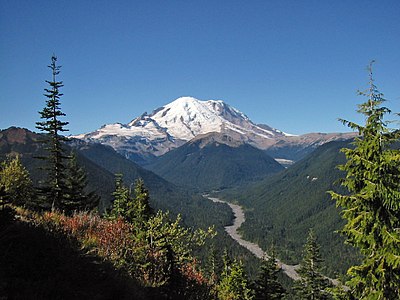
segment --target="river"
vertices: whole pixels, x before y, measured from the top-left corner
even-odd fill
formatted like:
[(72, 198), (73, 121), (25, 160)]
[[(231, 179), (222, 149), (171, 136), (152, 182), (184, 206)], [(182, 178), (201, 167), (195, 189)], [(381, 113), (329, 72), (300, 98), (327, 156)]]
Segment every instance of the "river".
[[(225, 227), (225, 230), (234, 240), (247, 249), (257, 257), (262, 259), (269, 258), (268, 254), (259, 247), (259, 245), (249, 241), (244, 240), (238, 232), (239, 227), (245, 222), (245, 216), (243, 210), (241, 206), (224, 201), (218, 198), (205, 196), (210, 200), (214, 202), (227, 204), (232, 210), (234, 217), (233, 224)], [(284, 273), (289, 277), (295, 280), (299, 280), (299, 276), (296, 271), (299, 265), (288, 265), (278, 260), (277, 259), (277, 264), (281, 267)]]

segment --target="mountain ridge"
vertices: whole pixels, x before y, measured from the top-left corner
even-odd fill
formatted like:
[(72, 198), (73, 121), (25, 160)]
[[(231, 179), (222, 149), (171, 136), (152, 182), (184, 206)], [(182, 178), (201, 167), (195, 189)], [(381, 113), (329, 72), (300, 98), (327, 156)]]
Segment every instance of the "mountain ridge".
[(263, 151), (248, 144), (240, 140), (236, 140), (227, 134), (215, 133), (209, 133), (197, 137), (191, 140), (182, 146), (171, 151), (159, 157), (145, 167), (155, 173), (173, 183), (180, 186), (202, 192), (227, 188), (255, 181), (285, 169), (277, 162)]
[(153, 158), (164, 154), (173, 149), (180, 147), (186, 142), (201, 135), (213, 132), (224, 133), (235, 136), (239, 136), (247, 143), (261, 149), (267, 144), (271, 144), (274, 139), (293, 135), (288, 134), (267, 125), (260, 126), (254, 123), (243, 113), (221, 100), (208, 100), (204, 101), (191, 97), (180, 97), (172, 102), (156, 109), (150, 114), (145, 113), (125, 124), (119, 123), (107, 124), (92, 132), (73, 136), (75, 138), (102, 143), (111, 146), (118, 152), (126, 157), (143, 164)]

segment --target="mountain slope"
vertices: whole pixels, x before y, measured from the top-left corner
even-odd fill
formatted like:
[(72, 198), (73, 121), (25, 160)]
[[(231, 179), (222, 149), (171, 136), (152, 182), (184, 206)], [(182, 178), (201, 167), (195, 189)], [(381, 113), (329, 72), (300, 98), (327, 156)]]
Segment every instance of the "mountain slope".
[(207, 191), (240, 185), (241, 184), (259, 180), (269, 175), (277, 172), (283, 170), (282, 166), (262, 151), (241, 141), (234, 140), (230, 136), (223, 134), (212, 133), (205, 135), (201, 135), (184, 145), (165, 154), (146, 167), (166, 179), (178, 185), (195, 189), (199, 191)]
[(344, 272), (356, 256), (353, 250), (348, 246), (343, 245), (343, 238), (334, 231), (342, 227), (343, 223), (336, 208), (326, 191), (340, 189), (339, 185), (334, 183), (343, 175), (335, 166), (344, 162), (344, 155), (339, 152), (341, 148), (350, 146), (350, 141), (328, 143), (320, 147), (314, 152), (288, 169), (263, 181), (238, 190), (231, 190), (223, 193), (224, 199), (236, 201), (245, 207), (246, 221), (241, 227), (244, 237), (257, 242), (266, 250), (274, 243), (280, 258), (284, 261), (292, 263), (298, 263), (301, 256), (302, 246), (305, 242), (309, 228), (314, 228), (321, 246), (321, 252), (331, 273), (336, 270)]
[[(44, 156), (47, 154), (43, 149), (43, 144), (36, 142), (40, 139), (40, 135), (32, 132), (26, 129), (14, 127), (9, 128), (4, 130), (0, 130), (0, 161), (5, 160), (7, 155), (14, 154), (12, 155), (18, 154), (20, 157), (23, 164), (28, 170), (35, 185), (37, 186), (39, 182), (45, 180), (45, 174), (41, 169), (43, 166), (44, 161), (34, 158), (40, 156)], [(114, 189), (114, 176), (113, 174), (97, 165), (90, 160), (86, 158), (78, 152), (77, 155), (78, 162), (83, 166), (87, 173), (88, 179), (88, 191), (94, 191), (101, 196), (101, 200), (99, 204), (100, 211), (103, 211), (109, 205), (112, 198), (111, 194)], [(73, 151), (70, 147), (67, 146), (67, 151)]]
[[(121, 173), (124, 175), (125, 182), (129, 187), (136, 179), (142, 178), (150, 192), (151, 205), (157, 209), (170, 210), (174, 215), (181, 213), (183, 218), (187, 225), (208, 226), (221, 223), (225, 223), (230, 221), (230, 216), (229, 209), (217, 207), (208, 201), (204, 201), (202, 197), (188, 193), (149, 171), (144, 169), (115, 152), (111, 147), (104, 146), (100, 144), (92, 144), (78, 140), (69, 142), (68, 150), (73, 148), (77, 150), (78, 160), (87, 172), (88, 176), (88, 190), (95, 190), (98, 195), (102, 197), (100, 208), (102, 210), (110, 205), (114, 188), (114, 174)], [(24, 165), (28, 169), (35, 184), (44, 178), (44, 175), (40, 168), (44, 161), (33, 158), (36, 156), (45, 154), (42, 149), (42, 145), (36, 142), (40, 136), (26, 129), (12, 127), (5, 130), (0, 130), (0, 161), (4, 160), (9, 153), (19, 154)]]
[[(139, 176), (144, 178), (145, 185), (150, 191), (151, 205), (156, 209), (170, 210), (172, 217), (181, 214), (183, 223), (187, 226), (198, 228), (205, 228), (214, 226), (218, 234), (212, 243), (229, 249), (232, 254), (239, 256), (245, 261), (254, 274), (258, 263), (254, 257), (231, 239), (224, 231), (224, 227), (231, 222), (232, 214), (228, 206), (221, 204), (215, 204), (198, 195), (186, 192), (149, 171), (138, 166), (133, 162), (123, 157), (110, 147), (99, 144), (92, 144), (77, 140), (70, 142), (70, 147), (76, 148), (79, 161), (88, 173), (89, 190), (95, 190), (102, 198), (103, 208), (109, 205), (112, 198), (111, 194), (114, 189), (114, 173), (123, 173), (126, 184), (130, 187), (132, 182)], [(44, 155), (40, 144), (35, 142), (40, 135), (21, 128), (13, 127), (0, 131), (0, 161), (4, 160), (9, 153), (19, 154), (24, 165), (30, 172), (33, 179), (36, 183), (43, 177), (43, 173), (38, 169), (43, 161), (32, 158), (39, 154)], [(199, 250), (200, 256), (205, 254)]]
[(146, 113), (126, 124), (117, 123), (105, 125), (98, 130), (90, 133), (79, 135), (74, 137), (90, 141), (94, 141), (111, 146), (120, 153), (129, 158), (143, 164), (147, 161), (151, 161), (154, 156), (159, 156), (171, 150), (200, 135), (213, 132), (224, 133), (235, 136), (236, 139), (240, 139), (256, 147), (261, 148), (277, 137), (289, 136), (280, 131), (267, 126), (262, 127), (255, 124), (244, 114), (220, 100), (201, 101), (191, 97), (181, 97), (170, 103), (153, 111), (150, 115)]

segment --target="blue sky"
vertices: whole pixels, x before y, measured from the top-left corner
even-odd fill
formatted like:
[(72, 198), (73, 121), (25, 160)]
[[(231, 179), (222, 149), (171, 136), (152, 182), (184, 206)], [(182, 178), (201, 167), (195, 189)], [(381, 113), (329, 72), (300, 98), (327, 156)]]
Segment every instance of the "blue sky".
[(77, 134), (92, 131), (107, 123), (119, 122), (126, 123), (145, 111), (149, 112), (181, 96), (192, 96), (202, 100), (221, 99), (245, 113), (256, 123), (264, 123), (289, 133), (328, 132), (349, 131), (337, 121), (338, 117), (363, 122), (355, 111), (356, 105), (365, 100), (355, 92), (366, 87), (367, 79), (366, 67), (371, 59), (376, 59), (375, 70), (376, 83), (388, 100), (387, 106), (395, 112), (400, 112), (400, 0), (362, 1), (307, 1), (192, 1), (140, 0), (128, 1), (40, 1), (0, 0), (0, 101), (1, 105), (0, 128), (6, 128), (12, 125), (33, 129), (45, 102), (43, 91), (51, 74), (47, 67), (54, 52), (62, 69), (59, 77), (64, 83), (62, 102), (62, 109), (68, 116), (70, 134)]

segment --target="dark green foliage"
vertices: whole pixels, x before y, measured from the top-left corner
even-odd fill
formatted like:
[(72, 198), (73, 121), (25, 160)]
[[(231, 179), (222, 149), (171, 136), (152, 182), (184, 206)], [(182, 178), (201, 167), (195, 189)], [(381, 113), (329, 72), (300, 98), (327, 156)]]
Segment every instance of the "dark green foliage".
[(344, 161), (344, 156), (339, 150), (346, 146), (350, 146), (350, 141), (339, 141), (325, 144), (304, 159), (285, 170), (258, 183), (236, 189), (220, 192), (221, 196), (229, 201), (236, 201), (245, 208), (246, 221), (240, 228), (244, 238), (257, 243), (264, 249), (268, 249), (275, 243), (277, 257), (287, 263), (297, 264), (301, 255), (302, 248), (307, 237), (308, 228), (314, 228), (321, 245), (321, 254), (326, 263), (326, 274), (334, 278), (335, 272), (344, 273), (351, 264), (355, 262), (358, 256), (352, 247), (343, 244), (344, 238), (334, 232), (341, 228), (344, 224), (334, 204), (326, 190), (341, 190), (339, 184), (333, 184), (344, 174), (335, 167)]
[(77, 161), (77, 157), (75, 153), (73, 153), (67, 167), (66, 186), (67, 189), (64, 195), (64, 199), (62, 203), (62, 209), (66, 212), (78, 211), (85, 210), (91, 210), (98, 206), (100, 197), (94, 192), (87, 192), (87, 175), (84, 169), (79, 165)]
[(298, 273), (300, 277), (300, 280), (296, 281), (294, 287), (296, 294), (299, 299), (305, 299), (315, 300), (320, 299), (322, 300), (327, 299), (331, 299), (328, 289), (331, 286), (328, 280), (321, 274), (322, 264), (323, 260), (322, 259), (319, 252), (320, 247), (317, 242), (315, 235), (312, 229), (310, 229), (308, 237), (307, 242), (304, 247), (303, 259), (298, 270)]
[(282, 270), (278, 266), (274, 255), (274, 251), (270, 251), (271, 257), (267, 258), (262, 261), (258, 277), (255, 283), (255, 300), (269, 300), (282, 299), (285, 294), (285, 290), (282, 285), (278, 280), (278, 273)]
[(374, 83), (371, 66), (369, 67), (370, 77), (368, 90), (359, 94), (367, 97), (367, 101), (359, 105), (358, 112), (365, 116), (365, 125), (359, 125), (349, 121), (341, 120), (344, 124), (359, 132), (360, 137), (355, 139), (353, 148), (346, 148), (342, 150), (346, 156), (347, 162), (339, 167), (347, 173), (342, 183), (351, 194), (343, 194), (331, 192), (332, 198), (336, 200), (337, 206), (342, 209), (342, 217), (347, 221), (341, 232), (347, 237), (347, 242), (359, 249), (364, 258), (361, 264), (350, 268), (347, 273), (351, 278), (346, 284), (350, 289), (351, 294), (357, 299), (400, 299), (400, 293), (400, 184), (400, 151), (392, 147), (399, 139), (398, 131), (387, 129), (387, 123), (384, 119), (385, 115), (390, 114), (390, 110), (383, 106), (384, 100)]
[(140, 178), (135, 181), (134, 186), (134, 209), (136, 216), (136, 222), (138, 226), (141, 226), (149, 219), (153, 212), (152, 208), (150, 207), (150, 203), (149, 192), (144, 185), (144, 180)]
[(134, 184), (134, 193), (132, 194), (130, 189), (125, 186), (123, 182), (123, 178), (122, 174), (116, 174), (115, 179), (115, 190), (113, 193), (114, 199), (112, 207), (109, 213), (107, 213), (107, 217), (111, 219), (116, 219), (121, 216), (126, 221), (133, 224), (140, 229), (144, 227), (152, 214), (152, 209), (150, 205), (149, 191), (145, 188), (143, 179), (137, 179)]
[(44, 121), (36, 123), (38, 129), (45, 132), (44, 139), (39, 139), (39, 141), (45, 144), (44, 150), (48, 153), (36, 157), (47, 162), (42, 168), (47, 171), (46, 181), (45, 185), (40, 187), (41, 195), (43, 200), (42, 207), (47, 208), (58, 209), (70, 213), (76, 210), (85, 210), (92, 209), (98, 205), (99, 201), (99, 197), (93, 192), (87, 193), (86, 190), (87, 183), (85, 171), (79, 166), (75, 155), (68, 156), (65, 142), (69, 140), (60, 133), (68, 131), (65, 127), (69, 123), (59, 120), (66, 115), (60, 109), (61, 104), (60, 99), (62, 95), (59, 90), (63, 86), (61, 81), (56, 81), (56, 76), (59, 75), (61, 67), (56, 65), (57, 59), (53, 54), (51, 65), (49, 67), (52, 71), (52, 81), (45, 81), (50, 85), (50, 89), (45, 89), (46, 93), (44, 94), (47, 98), (45, 108), (40, 113), (41, 117)]
[(38, 157), (47, 161), (45, 168), (47, 172), (47, 181), (41, 189), (43, 196), (43, 208), (62, 209), (62, 203), (64, 200), (64, 193), (67, 191), (65, 173), (65, 160), (69, 159), (63, 146), (63, 142), (67, 140), (61, 133), (68, 130), (64, 128), (69, 123), (59, 120), (66, 115), (61, 111), (60, 104), (60, 98), (62, 95), (59, 90), (63, 85), (61, 81), (57, 81), (56, 77), (60, 72), (61, 67), (56, 65), (57, 59), (53, 54), (51, 59), (51, 63), (48, 67), (52, 70), (52, 81), (45, 81), (50, 85), (50, 89), (45, 89), (46, 105), (40, 113), (42, 121), (36, 123), (36, 128), (46, 133), (42, 141), (46, 146), (47, 155)]
[[(12, 127), (5, 130), (0, 130), (0, 161), (6, 160), (8, 155), (18, 153), (22, 163), (26, 168), (30, 174), (34, 187), (37, 188), (41, 182), (46, 181), (46, 175), (43, 169), (46, 165), (46, 161), (41, 159), (35, 159), (35, 157), (44, 156), (48, 153), (43, 148), (45, 147), (43, 143), (36, 143), (43, 137), (26, 129)], [(78, 151), (74, 151), (69, 145), (64, 145), (67, 153), (75, 152), (78, 165), (86, 171), (88, 182), (85, 192), (94, 191), (101, 196), (99, 207), (99, 211), (104, 212), (104, 207), (108, 207), (112, 197), (111, 193), (114, 189), (114, 175), (108, 171), (102, 168), (87, 158)], [(68, 175), (68, 169), (64, 174)]]
[(122, 174), (115, 174), (115, 190), (113, 193), (114, 198), (110, 212), (106, 214), (108, 219), (116, 219), (120, 216), (128, 222), (132, 222), (135, 216), (133, 215), (135, 214), (133, 206), (134, 206), (133, 201), (130, 196), (129, 189), (125, 186), (123, 182), (123, 178)]
[(202, 140), (196, 140), (171, 151), (158, 158), (151, 164), (146, 167), (162, 177), (178, 185), (197, 190), (202, 192), (207, 191), (240, 185), (246, 183), (255, 181), (277, 172), (283, 170), (283, 167), (263, 151), (246, 144), (232, 146), (217, 142), (211, 142), (204, 145)]
[(123, 174), (124, 182), (127, 187), (141, 177), (146, 184), (146, 187), (152, 191), (150, 202), (151, 207), (165, 211), (169, 211), (174, 215), (181, 214), (185, 225), (205, 228), (214, 225), (223, 227), (231, 221), (231, 213), (229, 208), (225, 205), (216, 205), (200, 196), (188, 192), (163, 179), (152, 172), (142, 168), (133, 162), (123, 157), (117, 153), (112, 148), (98, 144), (89, 144), (77, 141), (75, 146), (79, 153), (90, 160), (97, 165), (114, 174)]

